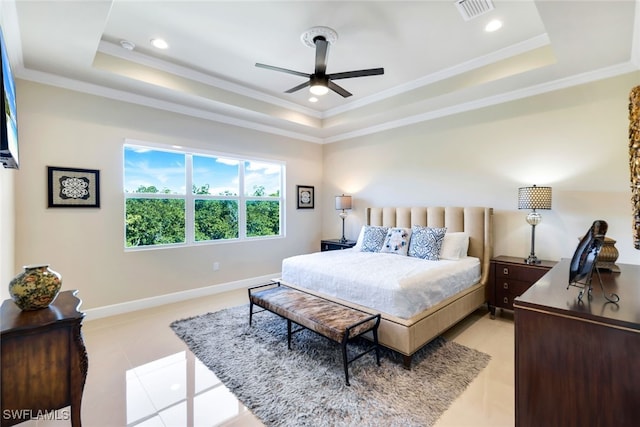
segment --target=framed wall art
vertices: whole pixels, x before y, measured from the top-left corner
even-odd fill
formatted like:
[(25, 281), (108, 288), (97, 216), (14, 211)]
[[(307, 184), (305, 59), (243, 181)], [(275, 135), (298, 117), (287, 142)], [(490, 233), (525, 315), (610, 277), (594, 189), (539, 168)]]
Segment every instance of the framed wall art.
[(309, 186), (297, 185), (297, 209), (314, 209), (314, 186)]
[(60, 207), (84, 208), (100, 208), (99, 170), (58, 167), (48, 166), (48, 208)]

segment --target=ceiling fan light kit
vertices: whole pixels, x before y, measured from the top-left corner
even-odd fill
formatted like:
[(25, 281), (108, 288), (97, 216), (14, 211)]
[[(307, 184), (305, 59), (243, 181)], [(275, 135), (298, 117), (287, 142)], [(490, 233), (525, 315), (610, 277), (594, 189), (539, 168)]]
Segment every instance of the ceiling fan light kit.
[(317, 96), (321, 96), (327, 93), (331, 90), (346, 98), (353, 95), (350, 92), (333, 82), (332, 80), (360, 77), (384, 74), (384, 69), (380, 68), (350, 71), (330, 74), (326, 73), (328, 49), (329, 45), (335, 43), (338, 37), (337, 32), (331, 28), (319, 26), (321, 27), (314, 27), (304, 32), (301, 36), (301, 40), (305, 45), (316, 49), (314, 73), (310, 74), (284, 68), (258, 63), (255, 64), (256, 67), (263, 68), (295, 75), (307, 78), (307, 81), (288, 90), (284, 93), (293, 93), (308, 86), (311, 93)]
[(313, 95), (320, 96), (324, 95), (328, 93), (329, 89), (327, 86), (317, 83), (313, 85), (311, 85), (309, 90)]

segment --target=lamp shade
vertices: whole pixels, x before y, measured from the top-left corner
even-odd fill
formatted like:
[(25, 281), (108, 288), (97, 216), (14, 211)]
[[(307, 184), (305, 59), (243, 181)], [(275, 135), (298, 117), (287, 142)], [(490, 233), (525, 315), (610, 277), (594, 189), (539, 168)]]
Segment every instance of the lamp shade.
[(343, 194), (343, 195), (335, 197), (335, 209), (338, 210), (352, 209), (352, 196), (347, 196)]
[(535, 185), (530, 187), (521, 187), (518, 191), (518, 209), (530, 209), (537, 210), (535, 209), (550, 210), (552, 205), (552, 187), (539, 187)]

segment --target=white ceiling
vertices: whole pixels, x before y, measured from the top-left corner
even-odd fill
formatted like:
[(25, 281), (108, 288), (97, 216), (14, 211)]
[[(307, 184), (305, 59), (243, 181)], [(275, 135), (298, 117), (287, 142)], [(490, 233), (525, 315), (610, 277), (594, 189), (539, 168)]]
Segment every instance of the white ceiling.
[[(3, 30), (16, 77), (123, 100), (185, 114), (320, 143), (332, 142), (629, 72), (640, 69), (640, 0), (493, 0), (494, 10), (465, 22), (453, 0), (407, 1), (286, 1), (46, 0), (2, 0), (0, 11)], [(384, 67), (384, 75), (340, 80), (336, 82), (354, 95), (348, 99), (331, 92), (311, 104), (307, 88), (290, 95), (283, 91), (304, 82), (305, 78), (255, 67), (258, 62), (312, 74), (315, 51), (301, 43), (301, 33), (314, 26), (327, 26), (338, 32), (337, 42), (329, 47), (327, 73)], [(485, 24), (493, 18), (503, 21), (503, 28), (491, 34), (484, 31)], [(162, 52), (150, 46), (150, 39), (160, 37), (169, 42), (170, 48)], [(131, 52), (121, 47), (120, 40), (128, 40), (137, 46)]]

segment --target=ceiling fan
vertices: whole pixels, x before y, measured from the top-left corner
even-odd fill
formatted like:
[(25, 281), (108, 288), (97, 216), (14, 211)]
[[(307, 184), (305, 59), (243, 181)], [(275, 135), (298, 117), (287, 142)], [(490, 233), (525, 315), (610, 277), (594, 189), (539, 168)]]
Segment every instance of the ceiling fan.
[(353, 95), (333, 81), (335, 80), (384, 74), (384, 68), (377, 68), (336, 73), (326, 74), (328, 46), (337, 40), (337, 33), (329, 27), (314, 27), (302, 34), (301, 38), (304, 44), (310, 47), (315, 47), (316, 51), (314, 72), (310, 74), (284, 68), (258, 63), (255, 64), (256, 67), (287, 73), (307, 78), (306, 82), (296, 86), (284, 92), (292, 93), (309, 86), (312, 94), (317, 95), (324, 95), (330, 90), (335, 92), (346, 98)]

